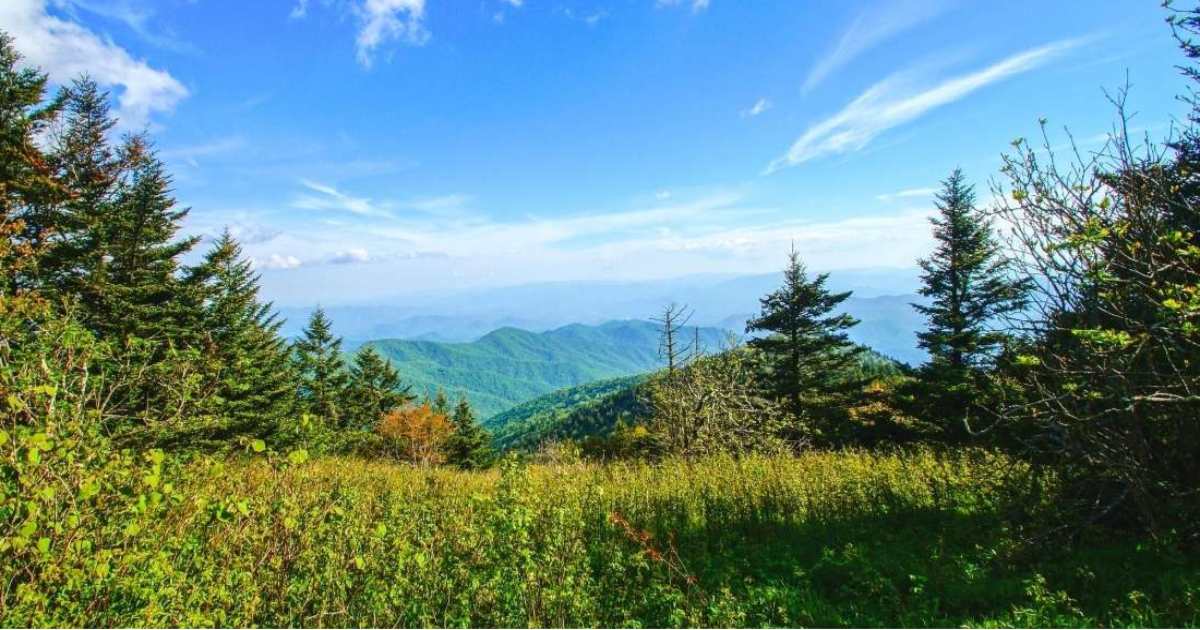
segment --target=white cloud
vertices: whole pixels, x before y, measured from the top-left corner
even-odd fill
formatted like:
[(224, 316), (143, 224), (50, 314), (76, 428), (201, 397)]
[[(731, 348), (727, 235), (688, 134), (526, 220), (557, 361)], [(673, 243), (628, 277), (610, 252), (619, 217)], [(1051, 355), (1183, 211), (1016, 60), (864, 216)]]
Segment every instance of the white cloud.
[(352, 248), (345, 251), (341, 251), (335, 254), (329, 261), (334, 264), (348, 264), (368, 262), (370, 259), (368, 252), (365, 248)]
[(144, 61), (135, 59), (125, 50), (107, 38), (102, 38), (79, 24), (48, 14), (45, 0), (4, 0), (0, 5), (0, 24), (14, 38), (16, 46), (30, 64), (40, 67), (57, 83), (63, 84), (85, 73), (103, 86), (117, 89), (118, 114), (123, 127), (135, 128), (147, 125), (152, 114), (170, 111), (189, 94), (187, 88), (166, 71), (152, 68)]
[(903, 199), (929, 197), (937, 193), (939, 189), (932, 187), (916, 188), (906, 189), (894, 192), (877, 195), (876, 199), (880, 201), (887, 202)]
[(794, 142), (787, 153), (770, 163), (765, 172), (767, 174), (820, 157), (857, 151), (868, 145), (875, 137), (892, 128), (915, 119), (933, 109), (956, 101), (981, 88), (1011, 76), (1035, 69), (1053, 57), (1081, 44), (1084, 40), (1074, 39), (1060, 41), (1014, 55), (981, 70), (946, 80), (931, 88), (914, 92), (901, 79), (902, 74), (894, 75), (874, 85), (835, 115), (811, 127)]
[(844, 66), (861, 54), (897, 34), (935, 17), (945, 10), (947, 4), (942, 0), (896, 0), (878, 5), (873, 5), (861, 13), (842, 34), (835, 46), (830, 50), (813, 66), (802, 88), (806, 92), (812, 89), (832, 73)]
[(755, 117), (765, 112), (771, 108), (773, 104), (768, 98), (760, 98), (750, 107), (741, 112), (742, 117)]
[(302, 265), (301, 260), (292, 255), (272, 254), (264, 260), (260, 260), (255, 258), (250, 259), (251, 264), (257, 268), (273, 270), (295, 269)]
[(656, 6), (661, 8), (664, 7), (671, 7), (690, 4), (692, 11), (696, 13), (703, 11), (709, 8), (710, 4), (710, 0), (656, 0)]
[(344, 193), (331, 186), (307, 180), (300, 180), (301, 185), (315, 194), (301, 194), (294, 199), (291, 205), (295, 208), (309, 210), (324, 211), (345, 212), (361, 216), (374, 217), (389, 217), (390, 213), (372, 203), (370, 199), (352, 196)]
[(424, 0), (365, 0), (356, 10), (362, 24), (356, 41), (357, 57), (360, 64), (368, 68), (372, 65), (375, 49), (394, 39), (413, 46), (425, 45), (430, 36), (423, 23), (424, 13)]

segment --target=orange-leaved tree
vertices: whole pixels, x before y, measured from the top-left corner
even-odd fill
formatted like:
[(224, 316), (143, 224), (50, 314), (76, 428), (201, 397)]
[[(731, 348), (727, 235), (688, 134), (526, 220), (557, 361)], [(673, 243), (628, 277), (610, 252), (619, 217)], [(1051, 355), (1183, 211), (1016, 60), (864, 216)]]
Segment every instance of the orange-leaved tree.
[(383, 415), (377, 427), (377, 432), (383, 439), (389, 450), (395, 455), (412, 463), (425, 466), (441, 463), (444, 459), (444, 444), (454, 432), (453, 425), (445, 414), (436, 411), (428, 403), (419, 405), (408, 405), (396, 408)]

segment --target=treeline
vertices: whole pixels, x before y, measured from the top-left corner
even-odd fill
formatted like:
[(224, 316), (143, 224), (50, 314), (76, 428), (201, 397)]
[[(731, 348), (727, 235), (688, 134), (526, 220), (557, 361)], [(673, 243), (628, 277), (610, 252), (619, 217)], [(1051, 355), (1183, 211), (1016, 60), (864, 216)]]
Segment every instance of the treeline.
[(486, 462), (489, 441), (465, 403), (451, 411), (443, 399), (416, 403), (389, 364), (368, 348), (356, 354), (348, 366), (323, 312), (315, 311), (302, 339), (293, 344), (282, 338), (272, 306), (259, 298), (259, 276), (229, 231), (212, 240), (196, 265), (184, 264), (185, 257), (203, 244), (199, 238), (179, 236), (187, 211), (173, 199), (171, 179), (146, 134), (116, 135), (109, 95), (84, 76), (48, 98), (46, 75), (24, 66), (9, 37), (0, 33), (0, 398), (6, 402), (4, 432), (36, 430), (63, 401), (75, 399), (72, 421), (85, 424), (80, 429), (122, 448), (213, 451), (238, 448), (412, 454), (404, 444), (429, 433), (404, 424), (421, 425), (428, 416), (449, 428), (430, 434), (445, 459), (467, 468)]
[[(666, 367), (643, 390), (651, 411), (643, 424), (616, 427), (591, 453), (698, 455), (886, 445), (919, 441), (954, 446), (975, 444), (1007, 449), (1062, 477), (1066, 490), (1059, 505), (1068, 526), (1104, 522), (1195, 541), (1200, 489), (1200, 234), (1200, 104), (1193, 91), (1181, 98), (1193, 107), (1186, 121), (1160, 142), (1130, 136), (1124, 90), (1113, 98), (1118, 122), (1102, 148), (1087, 151), (1072, 145), (1066, 156), (1056, 155), (1043, 123), (1042, 143), (1015, 140), (986, 204), (980, 204), (961, 170), (954, 170), (942, 184), (932, 222), (935, 249), (919, 262), (925, 304), (913, 304), (928, 320), (918, 339), (930, 358), (921, 366), (890, 370), (876, 362), (863, 362), (864, 350), (849, 341), (845, 332), (858, 323), (838, 308), (850, 294), (829, 291), (826, 274), (810, 275), (797, 252), (791, 251), (780, 288), (761, 299), (761, 312), (747, 323), (748, 343), (713, 354), (694, 352), (676, 333), (687, 317), (686, 307), (668, 306), (660, 318)], [(1200, 12), (1171, 10), (1169, 22), (1188, 61), (1182, 72), (1195, 83), (1200, 76), (1194, 60), (1200, 59)]]

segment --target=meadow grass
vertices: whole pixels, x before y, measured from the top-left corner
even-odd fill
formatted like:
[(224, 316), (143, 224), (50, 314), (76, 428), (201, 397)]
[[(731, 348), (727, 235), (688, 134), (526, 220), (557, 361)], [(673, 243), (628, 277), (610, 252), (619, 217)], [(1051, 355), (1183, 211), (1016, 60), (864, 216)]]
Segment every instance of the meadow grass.
[[(1200, 620), (1200, 562), (1168, 545), (1151, 545), (1099, 535), (1067, 545), (1021, 543), (1035, 528), (1014, 529), (1052, 507), (1054, 479), (1034, 477), (1024, 466), (987, 451), (940, 453), (925, 450), (903, 453), (814, 453), (796, 457), (711, 458), (699, 461), (529, 466), (510, 461), (497, 470), (469, 473), (344, 458), (324, 458), (293, 466), (263, 459), (197, 461), (163, 473), (185, 480), (169, 488), (161, 508), (116, 540), (104, 542), (110, 569), (65, 582), (73, 567), (46, 565), (4, 599), (3, 625), (442, 626), (957, 626), (1196, 625)], [(19, 597), (38, 589), (60, 589), (53, 598)]]

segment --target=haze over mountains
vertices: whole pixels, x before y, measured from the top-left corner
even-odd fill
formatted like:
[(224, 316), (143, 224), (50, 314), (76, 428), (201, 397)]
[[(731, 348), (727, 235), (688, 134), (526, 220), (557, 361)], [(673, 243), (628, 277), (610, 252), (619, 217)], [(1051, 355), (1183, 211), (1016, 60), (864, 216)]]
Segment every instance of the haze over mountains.
[[(758, 311), (760, 298), (780, 285), (780, 273), (741, 275), (708, 274), (642, 282), (543, 283), (508, 287), (382, 297), (359, 304), (325, 305), (338, 334), (346, 338), (348, 350), (370, 340), (397, 339), (452, 342), (470, 342), (505, 327), (539, 333), (575, 323), (594, 325), (616, 320), (646, 320), (656, 315), (667, 302), (685, 303), (694, 310), (693, 325), (743, 332), (746, 318)], [(834, 290), (854, 290), (854, 295), (845, 302), (845, 310), (862, 321), (851, 333), (851, 338), (888, 356), (910, 363), (922, 362), (924, 355), (916, 346), (915, 332), (925, 323), (909, 304), (922, 299), (915, 294), (918, 283), (916, 269), (888, 269), (831, 272), (829, 284)], [(312, 306), (280, 308), (281, 315), (287, 320), (282, 332), (290, 338), (299, 334)]]

